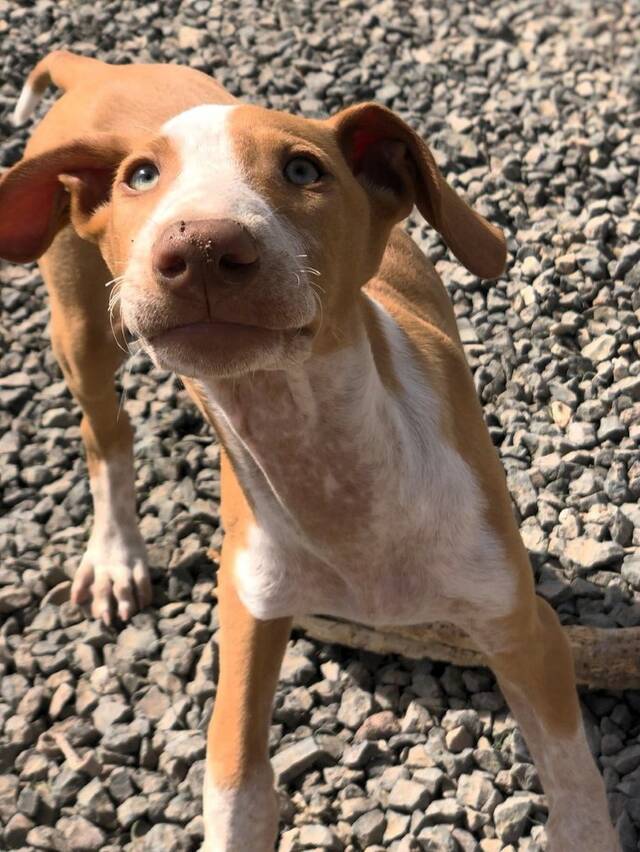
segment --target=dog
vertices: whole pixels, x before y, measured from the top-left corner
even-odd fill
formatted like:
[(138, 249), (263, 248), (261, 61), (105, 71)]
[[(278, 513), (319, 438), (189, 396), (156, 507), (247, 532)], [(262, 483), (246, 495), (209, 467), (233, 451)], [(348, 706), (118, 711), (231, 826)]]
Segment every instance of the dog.
[(209, 76), (176, 65), (113, 65), (59, 51), (42, 59), (27, 79), (14, 116), (22, 124), (51, 82), (64, 91), (31, 136), (23, 158), (0, 181), (0, 257), (20, 264), (37, 259), (50, 294), (52, 345), (70, 389), (80, 406), (95, 518), (88, 545), (72, 586), (73, 601), (91, 600), (94, 617), (127, 619), (152, 598), (143, 543), (136, 524), (131, 426), (118, 412), (112, 377), (123, 358), (110, 328), (108, 282), (114, 281), (117, 317), (158, 366), (177, 372), (221, 442), (222, 518), (225, 530), (219, 575), (220, 679), (208, 736), (204, 796), (205, 852), (268, 852), (277, 840), (278, 810), (267, 746), (273, 697), (293, 615), (320, 613), (373, 625), (447, 621), (462, 627), (486, 655), (527, 741), (549, 801), (548, 840), (552, 852), (613, 852), (620, 848), (610, 821), (604, 786), (588, 747), (579, 708), (570, 650), (553, 609), (535, 595), (531, 568), (514, 519), (503, 472), (483, 419), (448, 296), (434, 268), (398, 224), (416, 207), (464, 266), (478, 277), (494, 278), (503, 272), (506, 250), (502, 233), (470, 208), (442, 176), (427, 145), (394, 112), (370, 102), (351, 106), (324, 120), (311, 120), (238, 102)]

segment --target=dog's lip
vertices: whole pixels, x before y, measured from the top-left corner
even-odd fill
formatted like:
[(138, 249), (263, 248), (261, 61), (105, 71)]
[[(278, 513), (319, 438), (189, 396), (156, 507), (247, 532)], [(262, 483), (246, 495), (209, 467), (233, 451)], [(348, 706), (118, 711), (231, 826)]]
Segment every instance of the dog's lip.
[(189, 335), (198, 336), (204, 333), (215, 334), (216, 332), (246, 336), (251, 335), (258, 337), (271, 337), (277, 334), (303, 334), (307, 331), (307, 327), (291, 326), (283, 326), (279, 327), (216, 319), (202, 320), (181, 323), (154, 331), (153, 333), (145, 336), (146, 340), (153, 345), (170, 342), (172, 338), (188, 339)]
[(164, 347), (173, 344), (192, 344), (198, 346), (204, 345), (208, 342), (228, 343), (238, 345), (245, 343), (254, 344), (263, 341), (267, 343), (276, 337), (311, 334), (311, 330), (306, 326), (284, 326), (278, 327), (266, 325), (255, 325), (251, 323), (215, 319), (213, 320), (198, 320), (179, 324), (156, 330), (150, 334), (144, 335), (144, 339), (153, 347)]
[(196, 321), (181, 323), (158, 330), (147, 336), (147, 340), (152, 342), (170, 334), (183, 332), (188, 333), (189, 329), (195, 331), (205, 330), (215, 331), (218, 328), (228, 328), (232, 330), (233, 328), (252, 329), (260, 329), (260, 326), (244, 323), (216, 320), (200, 320)]

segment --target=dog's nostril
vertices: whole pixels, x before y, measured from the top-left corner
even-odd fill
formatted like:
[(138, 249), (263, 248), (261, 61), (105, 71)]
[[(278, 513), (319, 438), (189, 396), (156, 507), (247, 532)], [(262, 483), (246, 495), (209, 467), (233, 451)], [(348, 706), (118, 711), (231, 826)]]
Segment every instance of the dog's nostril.
[(219, 261), (220, 268), (231, 271), (246, 268), (252, 266), (257, 262), (255, 258), (250, 259), (234, 253), (230, 253), (222, 256)]
[(178, 253), (171, 253), (162, 257), (158, 264), (158, 270), (164, 277), (171, 278), (175, 278), (185, 273), (188, 265), (184, 257)]
[(240, 284), (245, 285), (253, 281), (260, 267), (260, 256), (258, 246), (251, 234), (239, 223), (229, 220), (199, 220), (189, 223), (176, 223), (168, 227), (157, 239), (153, 249), (153, 271), (160, 284), (175, 289), (187, 290), (191, 287), (201, 288), (203, 281), (207, 286)]

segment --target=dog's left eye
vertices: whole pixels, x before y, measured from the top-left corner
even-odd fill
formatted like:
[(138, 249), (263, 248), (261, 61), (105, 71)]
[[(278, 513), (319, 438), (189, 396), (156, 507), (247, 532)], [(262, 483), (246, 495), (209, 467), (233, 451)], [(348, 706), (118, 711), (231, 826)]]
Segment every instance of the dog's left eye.
[(159, 170), (153, 163), (149, 162), (138, 165), (130, 174), (126, 180), (127, 185), (131, 188), (138, 191), (143, 191), (148, 190), (154, 187), (158, 181), (159, 177)]
[(284, 168), (284, 174), (288, 181), (299, 186), (306, 186), (317, 182), (321, 176), (320, 170), (314, 162), (308, 158), (299, 156), (291, 159)]

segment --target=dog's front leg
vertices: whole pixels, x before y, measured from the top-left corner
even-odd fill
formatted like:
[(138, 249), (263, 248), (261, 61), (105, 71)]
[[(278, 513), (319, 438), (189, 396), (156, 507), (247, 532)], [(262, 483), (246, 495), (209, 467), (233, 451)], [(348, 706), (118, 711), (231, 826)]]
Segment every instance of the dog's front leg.
[(582, 720), (576, 688), (571, 650), (555, 612), (541, 598), (534, 596), (510, 618), (484, 626), (474, 633), (474, 638), (487, 653), (494, 673), (524, 736), (539, 773), (550, 806), (547, 833), (549, 852), (618, 852), (620, 847), (611, 823), (604, 785), (589, 748)]
[(279, 813), (268, 752), (268, 739), (273, 700), (283, 656), (291, 628), (291, 619), (263, 621), (253, 618), (238, 598), (230, 572), (224, 567), (232, 546), (225, 541), (223, 564), (219, 572), (220, 671), (215, 705), (208, 733), (206, 774), (203, 795), (205, 839), (201, 852), (273, 852), (276, 839)]
[(50, 293), (52, 345), (68, 386), (83, 411), (81, 433), (86, 452), (94, 510), (94, 522), (85, 554), (76, 572), (72, 588), (72, 600), (79, 604), (91, 599), (92, 616), (111, 622), (115, 613), (125, 621), (138, 610), (150, 604), (152, 596), (144, 543), (137, 525), (133, 457), (133, 431), (126, 413), (120, 409), (114, 386), (114, 374), (122, 362), (124, 354), (115, 339), (109, 322), (109, 292), (104, 285), (112, 276), (94, 246), (78, 238), (70, 228), (64, 228), (39, 262)]

